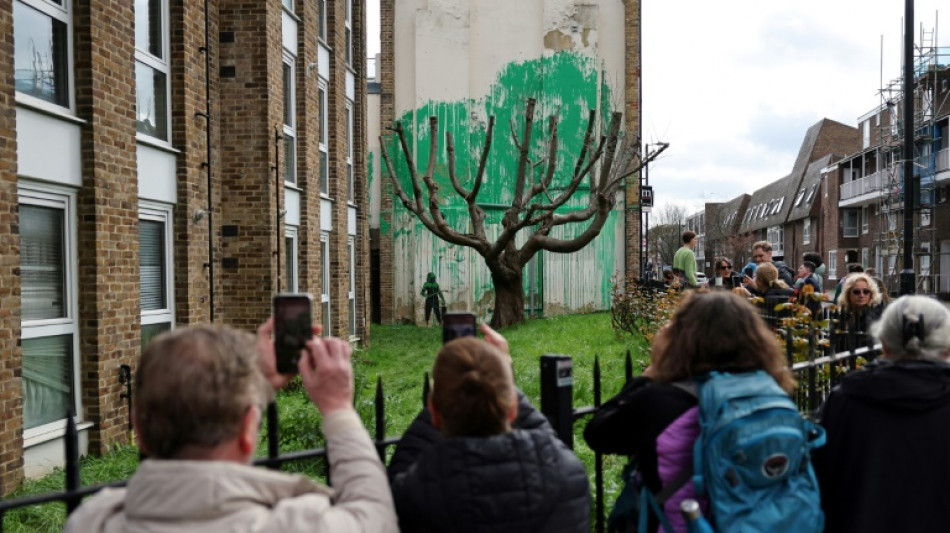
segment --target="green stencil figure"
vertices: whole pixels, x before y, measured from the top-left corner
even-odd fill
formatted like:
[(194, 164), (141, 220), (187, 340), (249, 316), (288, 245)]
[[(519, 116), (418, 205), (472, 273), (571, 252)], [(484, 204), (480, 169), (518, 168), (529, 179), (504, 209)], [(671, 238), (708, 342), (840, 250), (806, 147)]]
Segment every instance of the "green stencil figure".
[(442, 292), (436, 280), (435, 274), (431, 272), (427, 274), (427, 280), (422, 289), (421, 294), (425, 299), (425, 316), (426, 324), (428, 327), (430, 316), (434, 309), (436, 320), (440, 325), (442, 322), (442, 311), (445, 305), (445, 300)]

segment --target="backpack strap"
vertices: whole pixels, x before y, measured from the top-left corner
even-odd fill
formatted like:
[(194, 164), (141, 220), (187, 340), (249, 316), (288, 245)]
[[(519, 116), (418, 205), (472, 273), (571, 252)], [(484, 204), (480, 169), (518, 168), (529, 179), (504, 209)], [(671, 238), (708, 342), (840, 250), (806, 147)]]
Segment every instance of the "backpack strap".
[(654, 513), (658, 518), (663, 531), (666, 533), (676, 533), (671, 525), (668, 518), (662, 510), (661, 504), (657, 500), (649, 489), (644, 486), (641, 490), (641, 495), (640, 506), (641, 512), (639, 518), (638, 529), (638, 533), (648, 533), (648, 522), (649, 512), (645, 512), (648, 509)]

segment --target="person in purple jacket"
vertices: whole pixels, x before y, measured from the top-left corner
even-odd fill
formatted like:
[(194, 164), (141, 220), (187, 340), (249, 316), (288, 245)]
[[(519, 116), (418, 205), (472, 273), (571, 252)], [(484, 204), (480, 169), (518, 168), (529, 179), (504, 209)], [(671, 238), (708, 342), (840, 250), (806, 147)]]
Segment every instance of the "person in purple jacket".
[[(655, 337), (651, 353), (651, 363), (641, 376), (629, 381), (621, 392), (602, 406), (585, 428), (584, 437), (589, 446), (597, 452), (632, 456), (637, 459), (642, 482), (656, 495), (670, 484), (681, 484), (663, 504), (664, 512), (677, 532), (688, 531), (679, 511), (680, 501), (696, 497), (692, 483), (687, 482), (683, 472), (693, 464), (693, 445), (699, 434), (697, 400), (692, 380), (714, 371), (744, 372), (764, 369), (788, 393), (794, 389), (795, 383), (772, 333), (752, 304), (729, 291), (691, 293), (681, 304), (668, 325), (664, 326)], [(651, 514), (650, 531), (657, 531), (658, 521)], [(706, 502), (700, 501), (704, 511)]]

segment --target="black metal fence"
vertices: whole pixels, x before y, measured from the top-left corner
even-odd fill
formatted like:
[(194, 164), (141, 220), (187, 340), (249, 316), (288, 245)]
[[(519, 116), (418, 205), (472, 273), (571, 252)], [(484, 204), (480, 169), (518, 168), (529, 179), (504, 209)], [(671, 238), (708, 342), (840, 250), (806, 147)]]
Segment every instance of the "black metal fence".
[[(573, 406), (573, 375), (572, 358), (562, 355), (546, 355), (541, 357), (541, 411), (549, 420), (560, 438), (573, 450), (574, 423), (596, 412), (602, 404), (602, 383), (599, 357), (595, 356), (593, 370), (593, 405), (578, 407)], [(859, 356), (871, 360), (880, 353), (879, 347), (859, 347), (842, 353), (827, 355), (815, 340), (824, 333), (813, 330), (809, 335), (808, 355), (806, 361), (794, 362), (792, 335), (788, 334), (787, 353), (789, 362), (800, 382), (796, 397), (799, 407), (806, 413), (813, 413), (845, 372), (854, 368)], [(5, 513), (14, 509), (55, 502), (64, 502), (67, 513), (71, 513), (81, 502), (83, 498), (104, 488), (125, 486), (127, 480), (81, 487), (79, 471), (79, 436), (73, 417), (68, 416), (65, 438), (65, 491), (0, 501), (0, 533), (2, 533)], [(303, 460), (327, 460), (327, 452), (325, 448), (279, 453), (278, 417), (276, 404), (270, 404), (267, 414), (267, 456), (254, 461), (255, 465), (278, 469), (285, 463)], [(398, 443), (402, 436), (386, 437), (384, 390), (382, 380), (378, 378), (374, 401), (374, 443), (381, 458), (385, 460), (386, 449)], [(601, 533), (605, 530), (604, 471), (602, 454), (594, 453), (594, 530)], [(633, 361), (629, 350), (625, 357), (625, 377), (628, 382), (633, 376)], [(429, 375), (425, 373), (421, 405), (425, 406), (429, 392)], [(131, 397), (131, 388), (126, 393)]]

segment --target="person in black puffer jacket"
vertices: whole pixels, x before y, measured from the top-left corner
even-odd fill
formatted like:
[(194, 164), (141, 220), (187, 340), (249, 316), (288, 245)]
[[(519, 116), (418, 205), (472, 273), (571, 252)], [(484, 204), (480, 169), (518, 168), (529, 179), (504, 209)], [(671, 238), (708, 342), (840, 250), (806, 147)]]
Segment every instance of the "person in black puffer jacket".
[(428, 407), (418, 415), (398, 445), (389, 466), (389, 474), (401, 530), (405, 533), (420, 532), (486, 533), (589, 532), (590, 501), (589, 484), (583, 465), (558, 438), (547, 421), (514, 386), (505, 339), (486, 326), (482, 326), (488, 342), (472, 337), (455, 339), (442, 347), (433, 369), (434, 383)]

